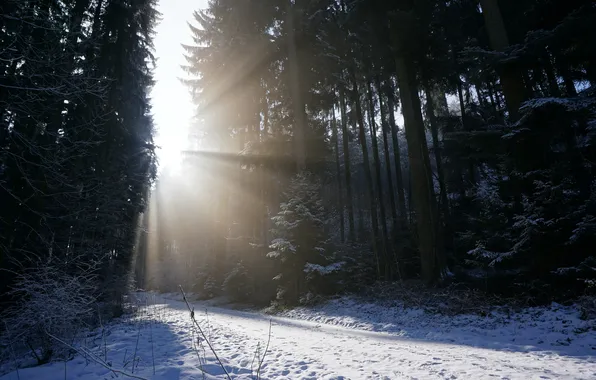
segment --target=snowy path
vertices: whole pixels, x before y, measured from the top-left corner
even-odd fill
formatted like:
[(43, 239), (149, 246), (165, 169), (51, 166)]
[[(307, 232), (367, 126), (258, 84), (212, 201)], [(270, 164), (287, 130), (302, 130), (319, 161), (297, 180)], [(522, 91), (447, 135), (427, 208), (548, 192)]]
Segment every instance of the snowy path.
[[(458, 345), (400, 338), (389, 334), (363, 331), (281, 318), (273, 318), (272, 335), (270, 347), (262, 374), (267, 378), (310, 379), (514, 379), (585, 379), (596, 378), (596, 361), (559, 356), (552, 353), (529, 353), (509, 352)], [(215, 341), (222, 352), (221, 356), (233, 358), (241, 365), (250, 358), (238, 353), (258, 339), (262, 341), (266, 339), (268, 328), (268, 320), (260, 315), (212, 308), (209, 313), (214, 336), (219, 337)]]
[[(293, 319), (273, 317), (270, 343), (261, 374), (262, 379), (522, 379), (596, 379), (596, 358), (593, 352), (587, 352), (583, 355), (564, 355), (553, 351), (520, 349), (516, 351), (476, 347), (465, 343), (446, 343), (408, 338), (395, 334), (346, 328)], [(193, 345), (196, 340), (185, 304), (178, 301), (162, 300), (164, 304), (153, 307), (145, 316), (145, 325), (139, 325), (132, 321), (112, 326), (106, 343), (108, 359), (114, 367), (131, 371), (130, 359), (137, 350), (138, 363), (135, 374), (151, 379), (170, 380), (186, 380), (203, 378), (199, 368), (200, 363)], [(255, 367), (254, 360), (257, 344), (263, 352), (267, 341), (270, 317), (259, 314), (209, 307), (206, 315), (204, 306), (197, 304), (196, 316), (234, 379), (250, 379)], [(19, 371), (21, 380), (36, 379), (44, 380), (57, 379), (110, 379), (114, 376), (106, 369), (79, 357), (67, 363), (58, 363)], [(223, 374), (212, 358), (208, 355), (208, 363), (202, 368), (221, 379)], [(0, 380), (18, 379), (13, 371)], [(95, 352), (101, 352), (104, 348), (100, 341)]]

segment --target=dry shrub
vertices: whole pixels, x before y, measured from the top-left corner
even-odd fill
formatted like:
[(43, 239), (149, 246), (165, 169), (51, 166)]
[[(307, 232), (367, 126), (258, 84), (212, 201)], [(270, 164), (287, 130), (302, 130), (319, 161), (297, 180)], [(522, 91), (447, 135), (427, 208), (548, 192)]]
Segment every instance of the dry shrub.
[(20, 262), (20, 268), (16, 274), (16, 280), (10, 293), (16, 300), (15, 304), (6, 311), (3, 318), (8, 328), (8, 337), (12, 343), (20, 347), (26, 347), (39, 364), (47, 363), (54, 357), (66, 357), (70, 354), (69, 350), (50, 336), (58, 337), (65, 342), (73, 343), (95, 312), (96, 298), (97, 262), (84, 262), (75, 258), (68, 260), (59, 260), (55, 258), (43, 259), (35, 258)]

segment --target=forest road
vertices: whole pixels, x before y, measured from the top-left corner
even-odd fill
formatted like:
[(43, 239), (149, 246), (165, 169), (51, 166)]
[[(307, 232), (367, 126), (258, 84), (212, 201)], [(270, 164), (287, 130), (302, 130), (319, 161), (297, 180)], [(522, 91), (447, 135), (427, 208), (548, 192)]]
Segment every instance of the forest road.
[[(305, 321), (268, 316), (256, 313), (196, 305), (196, 318), (204, 328), (220, 358), (231, 368), (244, 370), (257, 367), (256, 350), (262, 355), (267, 345), (271, 320), (271, 336), (261, 371), (262, 379), (522, 379), (596, 379), (596, 357), (576, 357), (560, 355), (554, 352), (536, 351), (527, 352), (489, 348), (491, 342), (480, 343), (475, 346), (404, 338), (396, 334), (382, 333), (351, 329)], [(187, 309), (184, 303), (171, 302), (168, 306), (181, 310)]]

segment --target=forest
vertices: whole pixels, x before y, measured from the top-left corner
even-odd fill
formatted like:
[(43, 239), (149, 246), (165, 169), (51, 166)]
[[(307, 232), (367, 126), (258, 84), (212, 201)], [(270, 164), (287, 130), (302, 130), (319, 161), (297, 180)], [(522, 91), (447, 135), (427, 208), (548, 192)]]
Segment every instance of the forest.
[(58, 323), (66, 329), (95, 311), (94, 301), (102, 300), (116, 307), (127, 288), (128, 274), (140, 215), (148, 202), (150, 186), (156, 175), (156, 164), (151, 111), (147, 92), (152, 83), (152, 34), (158, 15), (155, 10), (155, 1), (85, 0), (3, 0), (0, 4), (0, 302), (3, 324), (16, 334), (25, 331), (29, 346), (48, 348), (38, 353), (38, 361), (43, 363), (52, 357), (51, 346), (40, 332)]
[[(595, 217), (594, 152), (596, 48), (590, 37), (596, 16), (596, 7), (591, 1), (371, 1), (218, 1), (195, 13), (189, 29), (195, 43), (186, 45), (186, 81), (197, 109), (185, 157), (186, 189), (162, 177), (156, 184), (162, 222), (155, 228), (156, 236), (141, 251), (154, 253), (156, 265), (143, 265), (137, 277), (148, 288), (174, 288), (180, 279), (206, 297), (224, 294), (243, 301), (295, 305), (313, 302), (320, 296), (358, 290), (379, 282), (414, 282), (421, 287), (459, 284), (493, 294), (525, 297), (539, 303), (581, 295), (593, 289), (596, 262), (593, 254)], [(163, 273), (164, 265), (181, 270)], [(174, 186), (182, 197), (170, 198)]]
[(152, 36), (160, 17), (154, 0), (3, 0), (0, 5), (0, 310), (3, 324), (28, 345), (42, 364), (57, 354), (46, 330), (57, 336), (75, 333), (68, 326), (102, 316), (119, 316), (130, 290), (177, 291), (179, 285), (206, 298), (221, 296), (247, 304), (287, 307), (314, 304), (326, 296), (363, 291), (379, 284), (409, 284), (418, 289), (464, 287), (499, 296), (525, 298), (532, 306), (593, 293), (596, 285), (596, 148), (596, 3), (586, 0), (209, 0), (208, 7), (189, 15), (188, 33), (194, 42), (185, 45), (184, 81), (196, 107), (179, 174), (158, 171), (150, 93), (156, 62)]

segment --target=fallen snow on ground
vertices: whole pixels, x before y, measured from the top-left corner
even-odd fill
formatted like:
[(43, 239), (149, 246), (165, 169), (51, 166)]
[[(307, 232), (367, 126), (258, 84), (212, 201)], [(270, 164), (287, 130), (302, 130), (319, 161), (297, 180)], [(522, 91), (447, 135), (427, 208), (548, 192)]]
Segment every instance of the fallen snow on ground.
[[(493, 315), (484, 318), (471, 316), (446, 317), (426, 314), (422, 311), (360, 303), (353, 299), (343, 298), (312, 309), (298, 309), (285, 313), (284, 317), (270, 317), (262, 314), (220, 308), (195, 302), (195, 315), (233, 379), (255, 379), (260, 355), (264, 354), (271, 319), (271, 337), (260, 374), (262, 379), (527, 379), (596, 379), (596, 335), (590, 323), (580, 320), (577, 310), (555, 305), (546, 309), (531, 309), (513, 316)], [(217, 365), (213, 355), (196, 346), (197, 334), (192, 327), (189, 313), (184, 302), (142, 293), (140, 304), (147, 305), (134, 317), (106, 326), (107, 334), (97, 334), (86, 344), (98, 359), (132, 375), (134, 362), (134, 375), (151, 380), (179, 380), (225, 378), (223, 370)], [(68, 363), (54, 363), (39, 367), (24, 369), (4, 375), (0, 380), (103, 379), (128, 378), (114, 373), (80, 354)]]
[(405, 308), (398, 301), (391, 305), (365, 302), (351, 297), (342, 297), (312, 308), (297, 308), (280, 314), (285, 317), (339, 326), (352, 329), (390, 333), (405, 338), (421, 339), (518, 352), (529, 352), (534, 351), (551, 352), (569, 356), (587, 356), (596, 358), (596, 320), (582, 320), (580, 311), (575, 307), (558, 305), (554, 303), (549, 307), (529, 308), (517, 313), (493, 312), (484, 317), (476, 315), (460, 315), (450, 316), (427, 313), (421, 309)]

